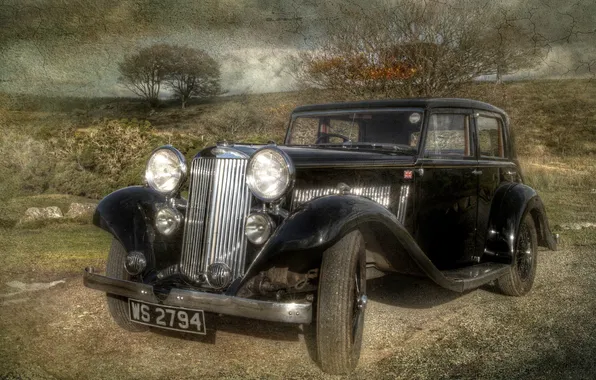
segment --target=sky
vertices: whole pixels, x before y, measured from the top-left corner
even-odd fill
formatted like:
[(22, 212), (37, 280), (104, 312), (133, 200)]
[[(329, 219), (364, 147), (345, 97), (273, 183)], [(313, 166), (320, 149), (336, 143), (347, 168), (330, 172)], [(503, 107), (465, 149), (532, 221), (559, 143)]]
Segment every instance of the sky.
[[(333, 27), (380, 5), (395, 5), (399, 0), (333, 0), (328, 1), (268, 0), (179, 0), (175, 1), (141, 0), (0, 0), (0, 91), (65, 96), (131, 96), (130, 92), (118, 83), (117, 63), (126, 55), (154, 43), (171, 43), (204, 49), (221, 64), (222, 86), (229, 94), (286, 91), (296, 89), (288, 64), (288, 57), (304, 49), (315, 49)], [(588, 74), (586, 63), (596, 58), (596, 0), (567, 1), (563, 0), (501, 0), (501, 5), (518, 18), (527, 18), (526, 24), (549, 51), (541, 64), (533, 70), (517, 73), (514, 78)], [(465, 0), (482, 6), (490, 0)]]

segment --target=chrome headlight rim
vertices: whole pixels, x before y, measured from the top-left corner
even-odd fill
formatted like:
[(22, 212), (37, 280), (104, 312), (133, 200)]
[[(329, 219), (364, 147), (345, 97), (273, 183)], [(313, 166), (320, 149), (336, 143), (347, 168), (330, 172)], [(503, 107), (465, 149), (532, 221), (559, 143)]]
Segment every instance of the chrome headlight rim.
[(127, 254), (125, 258), (124, 269), (125, 267), (126, 272), (133, 276), (137, 276), (145, 270), (147, 265), (147, 260), (143, 252), (137, 251), (132, 251)]
[[(275, 229), (275, 225), (272, 218), (265, 212), (257, 211), (249, 214), (246, 218), (244, 225), (244, 232), (245, 236), (249, 242), (253, 244), (258, 246), (264, 244), (272, 235)], [(266, 226), (264, 233), (260, 235), (257, 239), (253, 239), (249, 233), (248, 228), (249, 223), (251, 218), (256, 218), (258, 217), (263, 218)]]
[[(154, 219), (154, 225), (157, 232), (164, 236), (171, 236), (175, 234), (181, 228), (183, 220), (183, 216), (181, 212), (174, 208), (166, 206), (162, 206), (157, 208)], [(160, 227), (159, 223), (159, 219), (164, 213), (171, 217), (173, 221), (173, 226), (168, 229), (164, 229)]]
[[(256, 198), (266, 203), (273, 203), (279, 200), (289, 193), (294, 186), (295, 180), (295, 167), (290, 157), (282, 150), (274, 146), (266, 146), (259, 149), (252, 155), (247, 164), (246, 175), (246, 182), (249, 189)], [(288, 174), (288, 179), (284, 190), (275, 196), (268, 197), (261, 194), (254, 189), (254, 182), (252, 174), (250, 171), (253, 160), (265, 151), (270, 151), (280, 155), (285, 163)]]
[[(186, 160), (183, 154), (173, 146), (168, 144), (169, 145), (164, 145), (157, 148), (152, 151), (146, 164), (145, 169), (144, 177), (146, 185), (152, 189), (166, 196), (173, 196), (178, 193), (187, 178), (188, 172)], [(175, 154), (178, 160), (178, 168), (181, 174), (178, 182), (175, 187), (171, 190), (165, 191), (161, 190), (156, 186), (154, 181), (153, 174), (149, 170), (149, 166), (153, 157), (161, 150), (167, 150)]]

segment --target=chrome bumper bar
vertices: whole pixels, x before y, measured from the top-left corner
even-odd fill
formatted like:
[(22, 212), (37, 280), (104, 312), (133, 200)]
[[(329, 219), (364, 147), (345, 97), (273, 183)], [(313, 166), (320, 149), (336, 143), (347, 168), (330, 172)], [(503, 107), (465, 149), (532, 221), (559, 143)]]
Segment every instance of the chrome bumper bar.
[(304, 324), (309, 324), (312, 320), (312, 303), (307, 302), (295, 303), (286, 303), (256, 300), (218, 294), (173, 288), (164, 300), (157, 299), (153, 291), (153, 287), (150, 285), (112, 278), (94, 273), (93, 268), (86, 268), (83, 277), (84, 285), (90, 288), (125, 297), (168, 306), (182, 307), (227, 315), (270, 321)]

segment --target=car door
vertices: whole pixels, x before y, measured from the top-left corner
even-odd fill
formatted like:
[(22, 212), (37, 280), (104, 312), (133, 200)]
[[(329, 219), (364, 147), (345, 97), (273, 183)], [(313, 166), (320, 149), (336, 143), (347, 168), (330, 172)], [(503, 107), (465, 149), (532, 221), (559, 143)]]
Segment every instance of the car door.
[(439, 269), (449, 269), (463, 266), (470, 263), (475, 253), (476, 221), (477, 217), (477, 194), (478, 184), (476, 151), (473, 132), (473, 111), (464, 109), (434, 109), (427, 117), (423, 137), (423, 143), (417, 164), (419, 168), (416, 180), (416, 201), (415, 238), (422, 249)]
[(485, 241), (487, 236), (490, 211), (495, 192), (501, 183), (507, 181), (517, 181), (516, 164), (512, 161), (507, 136), (505, 123), (500, 114), (483, 111), (477, 111), (474, 116), (477, 141), (478, 167), (478, 207), (476, 249), (475, 258), (480, 259), (484, 254)]

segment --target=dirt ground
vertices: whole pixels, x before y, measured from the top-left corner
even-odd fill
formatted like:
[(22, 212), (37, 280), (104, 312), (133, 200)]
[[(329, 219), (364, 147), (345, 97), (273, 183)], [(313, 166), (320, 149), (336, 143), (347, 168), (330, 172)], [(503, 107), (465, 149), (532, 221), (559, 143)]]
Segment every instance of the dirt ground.
[[(596, 379), (596, 251), (594, 245), (566, 247), (557, 252), (540, 251), (538, 275), (533, 291), (527, 297), (513, 298), (500, 295), (490, 286), (463, 294), (443, 290), (427, 280), (391, 276), (369, 281), (370, 302), (366, 317), (364, 346), (359, 367), (351, 378), (388, 378), (419, 379), (457, 378)], [(83, 287), (81, 277), (77, 276), (33, 289), (22, 284), (0, 285), (0, 379), (114, 379), (279, 378), (332, 378), (321, 373), (314, 360), (313, 328), (226, 317), (210, 318), (206, 322), (217, 329), (204, 337), (157, 331), (133, 334), (119, 329), (109, 318), (103, 294)]]

